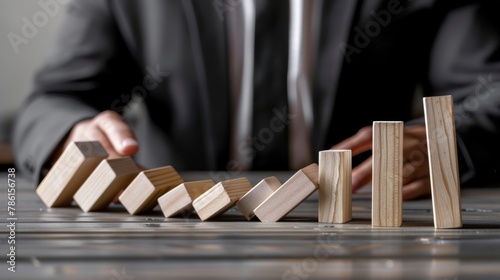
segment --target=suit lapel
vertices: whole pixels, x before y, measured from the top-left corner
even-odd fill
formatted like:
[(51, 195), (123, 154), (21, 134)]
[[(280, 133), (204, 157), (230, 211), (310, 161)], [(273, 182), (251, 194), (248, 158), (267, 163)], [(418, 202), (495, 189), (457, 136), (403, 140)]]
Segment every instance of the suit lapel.
[(340, 47), (343, 42), (347, 42), (348, 40), (358, 1), (359, 0), (341, 0), (333, 1), (323, 0), (323, 10), (320, 34), (313, 86), (313, 96), (314, 116), (315, 122), (313, 130), (313, 147), (315, 151), (322, 149), (329, 143), (325, 143), (331, 120), (332, 112), (334, 107), (336, 90), (339, 82), (340, 73), (344, 62), (343, 55)]
[(197, 80), (199, 84), (200, 106), (203, 118), (203, 134), (205, 138), (202, 142), (206, 147), (208, 164), (208, 168), (212, 170), (220, 169), (225, 167), (228, 156), (227, 148), (229, 141), (228, 135), (229, 121), (229, 93), (227, 76), (225, 23), (222, 15), (213, 1), (182, 0), (188, 24), (195, 63)]

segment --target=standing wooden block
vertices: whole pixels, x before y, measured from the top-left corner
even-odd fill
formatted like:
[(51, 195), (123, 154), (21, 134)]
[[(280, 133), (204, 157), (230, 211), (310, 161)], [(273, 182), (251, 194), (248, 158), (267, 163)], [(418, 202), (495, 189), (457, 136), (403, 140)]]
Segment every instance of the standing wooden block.
[(169, 218), (189, 211), (193, 210), (192, 204), (194, 200), (200, 196), (214, 186), (215, 182), (212, 180), (203, 180), (201, 181), (194, 181), (182, 183), (158, 198), (158, 203), (165, 217)]
[(401, 226), (402, 220), (402, 178), (403, 156), (403, 122), (373, 122), (373, 129), (372, 164), (372, 226), (379, 227), (397, 227)]
[(255, 215), (263, 222), (275, 222), (280, 220), (299, 205), (303, 201), (318, 189), (318, 164), (311, 164), (297, 172), (254, 210)]
[(262, 180), (239, 200), (236, 205), (248, 220), (252, 219), (255, 215), (254, 211), (260, 204), (277, 190), (281, 185), (279, 181), (276, 177), (272, 176)]
[(239, 199), (253, 187), (247, 178), (239, 178), (237, 179), (229, 180), (220, 182), (211, 188), (193, 201), (193, 206), (201, 220), (205, 221), (221, 214), (236, 204)]
[(103, 159), (107, 158), (108, 154), (99, 142), (92, 141), (90, 142), (74, 142), (70, 143), (38, 186), (36, 192), (47, 207), (69, 206), (73, 200), (73, 196), (87, 178)]
[(75, 192), (74, 198), (77, 203), (84, 212), (99, 210), (106, 208), (119, 193), (121, 191), (137, 176), (141, 170), (130, 157), (123, 157), (103, 160), (91, 174), (76, 193)]
[(318, 211), (318, 221), (322, 223), (346, 223), (352, 219), (352, 187), (351, 183), (352, 177), (352, 155), (351, 150), (328, 150), (319, 152), (319, 188)]
[(438, 97), (428, 97), (424, 98), (424, 107), (428, 150), (433, 208), (434, 222), (435, 228), (458, 228), (462, 227), (462, 221), (459, 178), (456, 134), (453, 109), (453, 101), (451, 96), (442, 96)]
[(158, 198), (183, 182), (182, 178), (172, 166), (163, 167), (142, 171), (125, 189), (119, 197), (120, 201), (130, 214), (134, 215), (151, 210), (157, 205)]

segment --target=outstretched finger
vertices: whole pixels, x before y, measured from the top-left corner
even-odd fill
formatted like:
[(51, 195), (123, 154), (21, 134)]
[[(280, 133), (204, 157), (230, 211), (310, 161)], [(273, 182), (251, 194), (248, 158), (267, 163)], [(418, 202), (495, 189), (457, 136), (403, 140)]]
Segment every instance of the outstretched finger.
[(100, 130), (105, 134), (109, 141), (113, 146), (114, 150), (119, 154), (123, 156), (132, 156), (137, 152), (139, 147), (137, 142), (135, 136), (129, 126), (125, 123), (120, 115), (112, 111), (106, 111), (96, 116), (96, 122)]
[(113, 158), (120, 157), (119, 153), (115, 150), (113, 146), (109, 140), (106, 136), (104, 132), (99, 129), (99, 127), (95, 126), (89, 126), (91, 127), (86, 128), (83, 134), (84, 139), (90, 141), (99, 141), (108, 154), (108, 158)]

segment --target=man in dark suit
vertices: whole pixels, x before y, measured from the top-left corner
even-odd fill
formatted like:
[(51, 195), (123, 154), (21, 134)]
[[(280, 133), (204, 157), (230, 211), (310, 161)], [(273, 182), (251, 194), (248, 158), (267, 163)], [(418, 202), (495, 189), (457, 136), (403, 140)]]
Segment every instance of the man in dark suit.
[[(44, 168), (48, 168), (70, 140), (100, 140), (112, 156), (134, 155), (138, 163), (146, 167), (171, 164), (179, 170), (290, 170), (296, 152), (302, 152), (302, 164), (315, 160), (318, 151), (331, 148), (349, 148), (363, 161), (371, 147), (371, 131), (368, 126), (374, 121), (395, 120), (406, 122), (405, 137), (404, 198), (409, 199), (430, 193), (425, 144), (425, 130), (414, 106), (418, 91), (425, 96), (451, 94), (454, 100), (462, 185), (498, 181), (500, 152), (500, 93), (495, 86), (500, 77), (500, 20), (496, 13), (500, 5), (494, 1), (384, 0), (341, 0), (306, 1), (305, 7), (314, 14), (308, 24), (315, 32), (297, 44), (310, 52), (308, 84), (311, 94), (302, 96), (302, 104), (309, 105), (310, 111), (292, 111), (290, 95), (290, 71), (294, 55), (290, 46), (294, 32), (289, 23), (297, 22), (290, 8), (294, 0), (254, 0), (250, 9), (237, 0), (155, 0), (145, 1), (123, 0), (87, 0), (71, 2), (53, 54), (36, 76), (35, 87), (16, 123), (14, 142), (17, 165), (35, 181), (39, 181)], [(370, 181), (371, 164), (368, 159), (353, 169), (353, 190)], [(290, 148), (298, 130), (290, 125), (303, 117), (302, 125), (305, 143), (301, 149)], [(130, 110), (132, 103), (140, 113), (132, 120), (121, 116)], [(244, 138), (232, 137), (245, 126), (249, 127)], [(237, 107), (245, 104), (234, 100), (250, 100), (250, 108)], [(242, 17), (244, 26), (240, 30), (236, 23)], [(308, 17), (298, 17), (303, 25)], [(235, 83), (239, 95), (233, 97)], [(233, 39), (241, 35), (243, 43)]]

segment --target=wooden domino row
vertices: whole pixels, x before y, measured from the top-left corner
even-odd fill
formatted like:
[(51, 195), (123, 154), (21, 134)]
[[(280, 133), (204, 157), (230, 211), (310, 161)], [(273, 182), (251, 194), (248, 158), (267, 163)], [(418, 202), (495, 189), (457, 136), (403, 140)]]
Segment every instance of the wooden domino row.
[[(263, 222), (275, 222), (281, 220), (319, 188), (318, 211), (318, 221), (322, 223), (346, 223), (352, 219), (352, 155), (350, 150), (328, 150), (319, 152), (319, 165), (314, 163), (299, 170), (283, 184), (275, 177), (265, 178), (254, 186), (244, 177), (216, 183), (212, 180), (185, 182), (171, 165), (142, 171), (131, 157), (109, 159), (100, 142), (74, 142), (69, 145), (37, 188), (36, 192), (47, 207), (69, 206), (73, 200), (85, 212), (105, 210), (116, 197), (132, 216), (152, 210), (158, 205), (166, 218), (195, 211), (202, 221), (215, 218), (234, 206), (240, 210), (246, 219), (250, 220), (256, 217)], [(455, 129), (453, 115), (453, 102), (451, 96), (424, 98), (424, 105), (430, 172), (434, 221), (436, 228), (454, 228), (462, 226)], [(372, 165), (372, 227), (400, 227), (402, 222), (403, 122), (375, 121), (373, 125)]]
[[(424, 105), (426, 132), (432, 196), (434, 225), (437, 229), (462, 227), (462, 223), (456, 140), (456, 135), (453, 112), (453, 101), (451, 96), (424, 97)], [(399, 227), (402, 223), (403, 139), (403, 122), (375, 121), (373, 125), (372, 162), (372, 227)], [(318, 220), (324, 223), (345, 223), (351, 219), (351, 155), (347, 151), (337, 150), (329, 150), (319, 152), (319, 187)]]
[(107, 154), (99, 142), (74, 142), (69, 145), (37, 188), (36, 192), (47, 207), (69, 206), (73, 201), (85, 212), (100, 211), (105, 210), (116, 197), (132, 216), (149, 211), (158, 205), (166, 218), (195, 211), (203, 222), (216, 217), (236, 205), (248, 220), (256, 216), (262, 221), (269, 222), (280, 220), (296, 207), (317, 189), (318, 166), (313, 164), (300, 170), (282, 185), (275, 177), (266, 178), (254, 187), (246, 178), (239, 178), (216, 183), (212, 180), (185, 182), (171, 165), (142, 171), (131, 157), (126, 157), (109, 159)]

